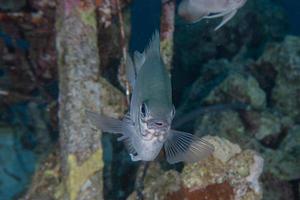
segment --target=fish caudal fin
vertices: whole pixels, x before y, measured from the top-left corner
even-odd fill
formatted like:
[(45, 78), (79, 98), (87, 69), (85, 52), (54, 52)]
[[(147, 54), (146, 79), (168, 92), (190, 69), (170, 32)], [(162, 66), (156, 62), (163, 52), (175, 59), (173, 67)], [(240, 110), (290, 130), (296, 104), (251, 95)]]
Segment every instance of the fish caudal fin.
[(86, 111), (86, 115), (89, 120), (90, 120), (92, 124), (104, 132), (114, 133), (118, 134), (119, 133), (123, 133), (124, 131), (124, 125), (123, 121), (116, 119), (104, 116), (91, 111)]
[(207, 157), (211, 154), (212, 154), (214, 150), (214, 146), (209, 143), (203, 139), (200, 138), (189, 133), (174, 130), (170, 130), (169, 136), (168, 136), (167, 140), (164, 145), (165, 154), (168, 162), (172, 164), (183, 161), (184, 162), (196, 162)]

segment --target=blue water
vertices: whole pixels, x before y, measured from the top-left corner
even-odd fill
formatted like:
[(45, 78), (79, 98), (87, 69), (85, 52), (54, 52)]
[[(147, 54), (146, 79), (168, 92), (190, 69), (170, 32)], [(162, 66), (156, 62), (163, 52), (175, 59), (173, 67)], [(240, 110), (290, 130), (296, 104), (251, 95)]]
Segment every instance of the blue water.
[(296, 35), (300, 35), (300, 1), (298, 0), (282, 0), (281, 2), (286, 11), (286, 13), (288, 17), (290, 25), (290, 33)]

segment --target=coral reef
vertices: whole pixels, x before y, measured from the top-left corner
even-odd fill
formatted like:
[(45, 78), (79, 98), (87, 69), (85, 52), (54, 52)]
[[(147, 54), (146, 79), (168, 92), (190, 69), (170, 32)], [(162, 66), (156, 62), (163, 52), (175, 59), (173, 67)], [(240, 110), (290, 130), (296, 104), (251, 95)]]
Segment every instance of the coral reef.
[[(160, 168), (158, 164), (152, 164), (149, 169), (144, 181), (145, 188), (142, 192), (145, 199), (195, 199), (199, 200), (204, 199), (208, 200), (229, 199), (262, 199), (262, 189), (258, 179), (263, 169), (263, 159), (255, 152), (251, 150), (242, 150), (239, 146), (228, 141), (228, 140), (217, 137), (206, 136), (205, 139), (213, 144), (216, 150), (213, 155), (206, 159), (197, 163), (185, 165), (181, 173), (171, 170), (165, 172)], [(132, 193), (128, 200), (135, 199), (136, 193)]]
[(296, 125), (291, 127), (288, 132), (286, 137), (282, 141), (277, 149), (273, 150), (274, 149), (266, 149), (263, 153), (264, 158), (265, 156), (266, 162), (266, 166), (265, 171), (282, 180), (292, 180), (300, 178), (300, 125)]
[(295, 121), (300, 122), (300, 110), (295, 108), (300, 108), (300, 78), (299, 80), (300, 72), (300, 42), (299, 37), (287, 36), (282, 43), (278, 44), (271, 44), (267, 47), (265, 52), (259, 59), (257, 63), (258, 66), (268, 65), (272, 67), (276, 74), (275, 83), (271, 96), (273, 104), (273, 106), (278, 108), (282, 113), (289, 116), (295, 120)]
[[(250, 61), (238, 62), (235, 67), (235, 62), (232, 62), (232, 69), (226, 74), (222, 73), (230, 66), (227, 61), (222, 60), (212, 61), (205, 65), (202, 70), (203, 74), (199, 78), (194, 84), (188, 96), (194, 97), (199, 91), (194, 89), (198, 86), (205, 83), (206, 76), (216, 80), (213, 85), (208, 91), (204, 91), (204, 95), (197, 101), (204, 105), (221, 104), (238, 101), (250, 105), (244, 110), (236, 110), (205, 113), (195, 121), (195, 134), (202, 136), (206, 134), (221, 136), (242, 146), (242, 148), (251, 148), (261, 153), (265, 161), (263, 180), (266, 189), (273, 179), (275, 183), (282, 184), (290, 191), (293, 187), (291, 181), (297, 183), (299, 176), (300, 167), (299, 136), (299, 109), (300, 105), (297, 96), (300, 91), (299, 73), (300, 59), (299, 51), (300, 38), (296, 37), (288, 36), (280, 43), (273, 43), (267, 46), (261, 57), (256, 61)], [(288, 192), (277, 195), (276, 199), (287, 198), (293, 192)], [(263, 198), (270, 198), (272, 195), (267, 192)], [(193, 101), (198, 99), (189, 98)], [(217, 69), (213, 68), (214, 64)]]

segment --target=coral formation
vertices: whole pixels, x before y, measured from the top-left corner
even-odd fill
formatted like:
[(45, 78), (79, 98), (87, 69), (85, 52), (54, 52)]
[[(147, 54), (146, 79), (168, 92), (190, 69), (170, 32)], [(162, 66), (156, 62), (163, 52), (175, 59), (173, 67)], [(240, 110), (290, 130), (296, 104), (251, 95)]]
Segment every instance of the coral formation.
[[(300, 167), (299, 138), (299, 109), (300, 105), (297, 96), (300, 90), (299, 73), (300, 59), (299, 55), (300, 37), (287, 36), (282, 43), (273, 43), (267, 46), (262, 56), (256, 61), (248, 61), (240, 62), (234, 67), (235, 71), (229, 71), (229, 75), (222, 75), (219, 65), (224, 68), (228, 68), (228, 63), (221, 60), (211, 62), (202, 68), (203, 74), (194, 85), (199, 85), (204, 82), (206, 76), (211, 77), (222, 77), (221, 81), (217, 82), (202, 98), (203, 105), (214, 103), (223, 104), (229, 102), (240, 101), (249, 105), (248, 109), (236, 111), (226, 111), (205, 113), (204, 115), (199, 117), (195, 124), (195, 131), (197, 135), (209, 134), (221, 136), (239, 144), (243, 147), (249, 147), (254, 149), (261, 153), (266, 162), (264, 172), (265, 179), (263, 179), (266, 189), (270, 179), (285, 186), (289, 191), (293, 186), (286, 181), (298, 180), (299, 176)], [(280, 199), (279, 196), (290, 195), (290, 193), (283, 193), (275, 198)], [(191, 90), (189, 95), (194, 95), (193, 90)], [(243, 85), (242, 92), (238, 87)], [(214, 62), (217, 70), (212, 67)], [(266, 198), (269, 198), (269, 193), (266, 193)], [(243, 75), (248, 72), (247, 76)]]
[(218, 86), (205, 98), (204, 103), (209, 104), (215, 104), (227, 102), (243, 102), (248, 104), (252, 106), (253, 108), (260, 109), (264, 108), (265, 104), (266, 98), (264, 91), (260, 88), (258, 82), (250, 75), (245, 75), (238, 73), (232, 72), (224, 79), (222, 83)]
[[(164, 172), (157, 164), (153, 164), (146, 175), (144, 182), (145, 187), (142, 192), (145, 199), (192, 199), (220, 200), (223, 199), (261, 199), (262, 195), (262, 189), (258, 179), (263, 169), (263, 159), (255, 152), (251, 150), (241, 150), (239, 146), (228, 141), (228, 140), (217, 137), (206, 136), (205, 139), (213, 144), (216, 150), (213, 155), (206, 159), (197, 163), (189, 164), (185, 165), (181, 173), (171, 170)], [(132, 193), (128, 200), (134, 199), (137, 193)]]
[(289, 116), (298, 122), (300, 121), (300, 110), (295, 108), (300, 108), (300, 78), (299, 80), (300, 72), (300, 42), (299, 37), (287, 36), (282, 43), (271, 44), (267, 47), (265, 52), (259, 59), (257, 65), (259, 66), (266, 65), (270, 65), (276, 73), (276, 77), (274, 81), (274, 87), (272, 90), (271, 98), (274, 106), (278, 108), (282, 113)]

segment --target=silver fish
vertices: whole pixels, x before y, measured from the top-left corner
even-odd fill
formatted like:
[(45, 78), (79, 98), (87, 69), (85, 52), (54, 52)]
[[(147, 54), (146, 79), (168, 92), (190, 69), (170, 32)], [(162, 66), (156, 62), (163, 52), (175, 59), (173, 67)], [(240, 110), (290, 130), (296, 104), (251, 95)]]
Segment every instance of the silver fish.
[(214, 18), (223, 17), (221, 23), (214, 29), (217, 30), (220, 28), (232, 18), (233, 18), (239, 8), (240, 8), (245, 4), (247, 0), (182, 0), (178, 8), (178, 14), (187, 21), (191, 23), (195, 23), (201, 20), (202, 19), (207, 19)]
[(195, 162), (208, 156), (214, 151), (214, 147), (208, 142), (189, 133), (173, 130), (171, 128), (171, 123), (175, 114), (175, 109), (172, 103), (171, 84), (170, 78), (162, 60), (160, 54), (160, 42), (158, 32), (156, 31), (150, 42), (149, 46), (143, 54), (135, 52), (133, 60), (128, 55), (128, 60), (126, 64), (127, 77), (133, 89), (130, 105), (130, 110), (122, 120), (115, 119), (100, 115), (90, 111), (86, 111), (87, 116), (95, 126), (103, 131), (122, 135), (117, 141), (124, 141), (133, 162), (140, 160), (147, 161), (151, 161), (155, 159), (164, 146), (165, 156), (170, 164), (182, 161), (187, 162)]

